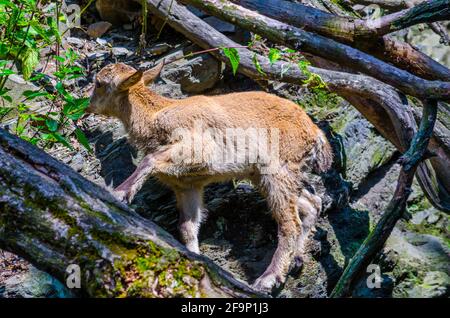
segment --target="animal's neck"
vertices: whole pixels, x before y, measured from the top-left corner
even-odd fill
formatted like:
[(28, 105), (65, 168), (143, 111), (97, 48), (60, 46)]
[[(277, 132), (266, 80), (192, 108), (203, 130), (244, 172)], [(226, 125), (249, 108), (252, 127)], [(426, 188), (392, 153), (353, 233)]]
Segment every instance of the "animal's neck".
[(160, 110), (168, 106), (171, 102), (171, 100), (153, 92), (146, 87), (142, 86), (130, 90), (128, 96), (124, 99), (119, 116), (123, 123), (128, 133), (135, 135), (145, 136), (148, 129), (150, 129), (150, 122), (152, 119), (154, 114)]

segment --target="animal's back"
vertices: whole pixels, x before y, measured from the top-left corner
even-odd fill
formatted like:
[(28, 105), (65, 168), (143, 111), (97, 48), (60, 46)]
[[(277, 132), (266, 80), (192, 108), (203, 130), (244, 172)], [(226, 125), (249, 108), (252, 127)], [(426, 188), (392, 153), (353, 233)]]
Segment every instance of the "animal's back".
[(155, 115), (156, 126), (164, 126), (168, 131), (181, 127), (190, 129), (198, 122), (202, 123), (204, 129), (212, 127), (223, 130), (230, 128), (239, 128), (243, 129), (254, 128), (266, 128), (270, 134), (274, 129), (278, 129), (279, 137), (280, 156), (281, 160), (298, 161), (315, 146), (321, 132), (305, 112), (296, 104), (286, 99), (268, 93), (251, 91), (212, 96), (206, 96), (202, 95), (174, 101), (173, 105), (162, 110)]

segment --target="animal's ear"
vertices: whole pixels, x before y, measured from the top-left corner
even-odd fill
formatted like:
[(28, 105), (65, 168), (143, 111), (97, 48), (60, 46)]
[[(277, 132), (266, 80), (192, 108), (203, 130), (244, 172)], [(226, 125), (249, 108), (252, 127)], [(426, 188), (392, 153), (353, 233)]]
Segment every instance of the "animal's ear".
[(149, 85), (151, 83), (158, 77), (161, 72), (164, 65), (165, 65), (164, 61), (163, 61), (159, 63), (159, 64), (152, 68), (144, 72), (143, 77), (144, 83), (145, 85)]
[(143, 72), (139, 70), (134, 73), (127, 78), (122, 81), (117, 87), (118, 90), (121, 91), (125, 91), (127, 90), (138, 83), (142, 78), (144, 73)]

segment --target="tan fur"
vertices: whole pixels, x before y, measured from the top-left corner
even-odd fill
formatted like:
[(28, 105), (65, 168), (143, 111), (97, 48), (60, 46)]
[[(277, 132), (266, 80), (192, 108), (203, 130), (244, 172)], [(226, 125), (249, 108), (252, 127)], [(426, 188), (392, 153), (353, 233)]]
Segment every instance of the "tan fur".
[[(147, 155), (131, 177), (116, 189), (119, 197), (130, 200), (151, 175), (168, 185), (175, 191), (180, 212), (180, 237), (191, 251), (199, 252), (197, 237), (203, 208), (202, 197), (203, 189), (207, 184), (237, 178), (247, 178), (252, 180), (265, 196), (279, 227), (279, 238), (278, 247), (270, 265), (261, 277), (257, 279), (253, 286), (258, 289), (268, 291), (283, 283), (293, 259), (302, 257), (305, 240), (313, 227), (319, 213), (321, 204), (320, 198), (302, 188), (302, 169), (309, 165), (318, 172), (326, 171), (331, 166), (332, 156), (330, 145), (321, 131), (298, 105), (286, 99), (262, 92), (245, 92), (214, 96), (199, 95), (179, 100), (171, 99), (160, 96), (146, 87), (158, 74), (162, 65), (143, 73), (123, 64), (116, 64), (105, 67), (97, 76), (95, 88), (88, 111), (118, 118), (122, 121), (132, 142), (144, 151)], [(261, 166), (253, 163), (225, 164), (213, 166), (206, 163), (192, 163), (174, 162), (170, 152), (187, 141), (173, 137), (173, 132), (181, 127), (194, 133), (194, 124), (200, 121), (205, 127), (224, 131), (229, 128), (256, 128), (279, 129), (279, 164), (276, 173), (266, 174), (261, 172)], [(204, 154), (214, 155), (214, 145), (207, 141)]]

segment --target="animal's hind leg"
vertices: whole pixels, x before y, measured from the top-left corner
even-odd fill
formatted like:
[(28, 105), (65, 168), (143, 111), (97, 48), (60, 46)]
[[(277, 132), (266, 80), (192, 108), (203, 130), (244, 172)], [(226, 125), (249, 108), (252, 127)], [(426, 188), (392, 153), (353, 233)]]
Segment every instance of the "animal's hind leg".
[(303, 189), (298, 200), (298, 207), (299, 213), (302, 223), (302, 230), (297, 242), (297, 245), (295, 258), (296, 266), (300, 266), (303, 261), (303, 256), (305, 248), (305, 244), (307, 240), (310, 233), (314, 230), (317, 219), (320, 212), (322, 203), (320, 197), (317, 196), (311, 193), (307, 190)]
[(202, 218), (202, 213), (204, 213), (203, 202), (203, 189), (199, 188), (182, 189), (178, 189), (175, 191), (176, 195), (178, 210), (179, 208), (179, 224), (178, 226), (181, 240), (186, 245), (187, 249), (198, 254), (200, 253), (198, 239), (198, 234)]
[(263, 274), (254, 282), (253, 287), (262, 291), (271, 292), (274, 287), (279, 287), (285, 280), (296, 252), (299, 238), (302, 234), (302, 223), (299, 217), (298, 210), (298, 204), (297, 185), (292, 176), (288, 172), (275, 175), (263, 176), (261, 180), (261, 188), (267, 199), (269, 206), (278, 225), (278, 245), (270, 264)]

